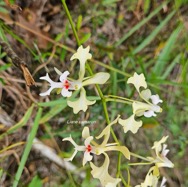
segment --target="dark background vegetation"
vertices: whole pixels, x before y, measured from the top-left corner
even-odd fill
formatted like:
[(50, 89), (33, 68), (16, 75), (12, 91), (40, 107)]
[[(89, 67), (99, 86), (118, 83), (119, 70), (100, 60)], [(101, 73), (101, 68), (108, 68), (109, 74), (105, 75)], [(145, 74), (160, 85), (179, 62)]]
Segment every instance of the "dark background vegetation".
[[(169, 1), (161, 0), (91, 0), (81, 1), (67, 0), (66, 2), (77, 29), (78, 35), (84, 46), (90, 45), (93, 58), (98, 61), (89, 62), (94, 72), (101, 70), (111, 73), (111, 79), (102, 89), (105, 94), (112, 94), (124, 97), (135, 97), (134, 88), (126, 84), (127, 78), (135, 72), (144, 74), (153, 93), (158, 93), (163, 100), (163, 112), (155, 118), (149, 119), (143, 118), (144, 125), (135, 136), (131, 133), (123, 134), (121, 127), (116, 127), (115, 132), (122, 143), (129, 147), (131, 151), (148, 157), (151, 153), (150, 149), (154, 141), (158, 140), (165, 135), (169, 136), (167, 143), (170, 150), (168, 157), (175, 165), (174, 169), (162, 168), (161, 173), (167, 178), (169, 187), (188, 187), (188, 151), (187, 147), (188, 141), (188, 77), (187, 73), (188, 67), (188, 2), (184, 0), (173, 0)], [(24, 143), (11, 149), (7, 147), (17, 143), (26, 141), (36, 114), (36, 107), (26, 123), (6, 136), (1, 136), (9, 129), (24, 119), (24, 115), (33, 102), (46, 102), (61, 99), (60, 95), (53, 94), (48, 97), (40, 97), (39, 94), (49, 86), (38, 79), (48, 71), (54, 80), (59, 79), (53, 68), (57, 67), (60, 71), (69, 70), (72, 75), (77, 74), (79, 66), (69, 60), (73, 50), (77, 49), (76, 41), (67, 18), (63, 9), (61, 1), (51, 0), (28, 0), (24, 1), (18, 0), (14, 3), (21, 7), (22, 11), (5, 3), (4, 1), (0, 1), (0, 35), (12, 48), (20, 58), (24, 59), (33, 75), (37, 86), (27, 87), (20, 70), (11, 64), (5, 53), (1, 49), (0, 57), (0, 139), (0, 186), (11, 186), (24, 148)], [(104, 117), (101, 103), (98, 101), (96, 105), (90, 107), (86, 113), (81, 112), (75, 116), (69, 107), (62, 108), (61, 103), (54, 106), (44, 107), (43, 114), (36, 137), (46, 145), (54, 149), (58, 155), (67, 156), (64, 152), (71, 152), (70, 144), (60, 141), (71, 134), (81, 144), (80, 138), (82, 129), (79, 124), (67, 124), (67, 120), (86, 120), (97, 121), (97, 123), (89, 125), (92, 130), (92, 134), (98, 134), (105, 125)], [(35, 176), (46, 186), (71, 186), (69, 175), (65, 169), (55, 164), (36, 150), (32, 149), (25, 166), (19, 186), (27, 186)], [(108, 103), (108, 109), (112, 120), (119, 114), (125, 118), (131, 114), (131, 106), (120, 104)], [(150, 166), (131, 166), (130, 170), (132, 187), (142, 182)], [(86, 167), (87, 179), (82, 180), (76, 175), (72, 175), (77, 186), (85, 186), (89, 184), (95, 186), (100, 185), (89, 175), (90, 169)], [(117, 155), (109, 152), (111, 159), (109, 173), (115, 174)], [(122, 158), (122, 174), (127, 178), (127, 160)], [(83, 155), (79, 154), (72, 163), (79, 168), (83, 167), (80, 162)], [(96, 96), (92, 89), (88, 88), (88, 95)], [(131, 162), (139, 162), (135, 158)]]

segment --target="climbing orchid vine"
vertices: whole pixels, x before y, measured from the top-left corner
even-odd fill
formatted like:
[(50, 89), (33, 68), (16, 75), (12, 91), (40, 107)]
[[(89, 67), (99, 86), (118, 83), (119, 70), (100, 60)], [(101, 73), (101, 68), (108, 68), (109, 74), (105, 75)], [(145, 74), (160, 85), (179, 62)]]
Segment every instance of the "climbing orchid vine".
[[(132, 115), (126, 119), (122, 119), (120, 115), (114, 120), (111, 123), (107, 120), (107, 124), (98, 136), (91, 135), (88, 126), (83, 127), (82, 134), (82, 139), (78, 140), (83, 142), (81, 145), (77, 144), (78, 139), (74, 138), (70, 132), (69, 137), (64, 138), (63, 142), (73, 147), (74, 150), (70, 157), (63, 160), (71, 162), (76, 157), (78, 152), (82, 152), (82, 166), (88, 164), (91, 168), (91, 175), (100, 181), (101, 185), (105, 187), (116, 187), (121, 182), (123, 182), (125, 186), (130, 186), (129, 182), (126, 184), (124, 177), (119, 174), (114, 177), (109, 174), (109, 167), (111, 162), (109, 154), (111, 151), (119, 153), (118, 159), (119, 173), (121, 172), (120, 162), (121, 164), (121, 154), (125, 157), (127, 164), (131, 168), (131, 158), (134, 157), (144, 160), (146, 165), (151, 165), (143, 183), (135, 186), (136, 187), (157, 187), (160, 180), (160, 172), (159, 168), (164, 167), (173, 168), (174, 164), (167, 158), (167, 154), (169, 151), (165, 143), (168, 137), (169, 136), (164, 136), (161, 140), (155, 141), (153, 147), (151, 148), (154, 152), (153, 156), (143, 155), (145, 156), (138, 155), (130, 151), (131, 149), (124, 145), (126, 141), (124, 141), (125, 133), (131, 132), (135, 134), (143, 124), (143, 122), (140, 117), (144, 117), (148, 118), (153, 117), (157, 117), (157, 114), (162, 113), (162, 108), (158, 105), (163, 102), (158, 95), (152, 95), (151, 90), (147, 88), (148, 86), (144, 74), (140, 74), (134, 73), (134, 75), (128, 79), (127, 84), (132, 84), (138, 93), (139, 99), (135, 100), (115, 96), (113, 101), (127, 101), (132, 107)], [(110, 77), (110, 74), (106, 72), (99, 72), (90, 76), (86, 76), (86, 64), (92, 57), (89, 46), (85, 48), (81, 45), (69, 60), (78, 60), (79, 64), (78, 79), (73, 79), (68, 76), (72, 74), (67, 70), (63, 72), (54, 67), (55, 72), (59, 75), (59, 80), (57, 83), (51, 79), (48, 73), (39, 79), (46, 80), (49, 84), (49, 88), (46, 92), (40, 93), (40, 96), (49, 96), (55, 88), (67, 101), (67, 105), (73, 109), (73, 113), (76, 114), (81, 111), (86, 112), (88, 106), (96, 104), (96, 100), (92, 100), (87, 97), (87, 91), (85, 87), (90, 85), (103, 84), (107, 83)], [(121, 134), (121, 142), (117, 137), (114, 129), (119, 129), (119, 123), (123, 127), (124, 133)], [(94, 157), (100, 159), (103, 155), (104, 161), (100, 166), (96, 166)], [(108, 97), (100, 94), (101, 100), (104, 106)], [(106, 118), (109, 119), (107, 107), (105, 105), (104, 109)], [(166, 178), (163, 178), (160, 186), (165, 187)], [(73, 94), (76, 90), (79, 94), (79, 98), (74, 98)], [(111, 109), (109, 106), (109, 112)]]

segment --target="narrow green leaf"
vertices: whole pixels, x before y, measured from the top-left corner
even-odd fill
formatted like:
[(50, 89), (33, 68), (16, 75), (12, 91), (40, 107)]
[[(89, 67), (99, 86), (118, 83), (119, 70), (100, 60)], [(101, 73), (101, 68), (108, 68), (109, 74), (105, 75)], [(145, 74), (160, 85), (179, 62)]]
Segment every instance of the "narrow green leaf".
[(175, 13), (175, 11), (173, 11), (165, 18), (167, 19), (165, 19), (161, 22), (159, 26), (157, 26), (153, 32), (137, 47), (133, 52), (133, 54), (137, 54), (139, 52), (149, 44), (157, 35), (168, 22), (173, 16)]
[(33, 126), (32, 126), (30, 134), (29, 134), (25, 149), (24, 150), (21, 160), (20, 164), (16, 173), (16, 175), (13, 183), (13, 187), (17, 187), (22, 173), (26, 162), (30, 152), (31, 148), (32, 148), (33, 140), (35, 137), (38, 129), (39, 123), (41, 116), (42, 112), (42, 108), (39, 108), (35, 118)]
[(7, 130), (8, 131), (0, 135), (0, 139), (2, 139), (5, 135), (10, 134), (14, 132), (19, 128), (20, 128), (25, 125), (31, 116), (34, 106), (34, 103), (27, 111), (21, 120), (16, 124)]
[(82, 25), (82, 15), (79, 15), (78, 18), (76, 27), (77, 31), (79, 31)]
[(80, 43), (83, 44), (84, 43), (91, 37), (91, 33), (88, 33), (84, 35), (85, 36), (81, 38)]
[(61, 33), (57, 34), (57, 36), (55, 37), (55, 41), (58, 42), (61, 40), (64, 34), (65, 33)]
[(159, 56), (159, 57), (154, 67), (153, 71), (158, 73), (156, 74), (160, 76), (162, 72), (170, 57), (170, 54), (172, 50), (174, 47), (174, 42), (175, 44), (177, 37), (178, 39), (179, 34), (182, 30), (183, 29), (183, 25), (182, 24), (178, 26), (171, 35), (166, 43), (166, 44), (161, 53)]
[(150, 9), (151, 0), (145, 0), (144, 3), (144, 12), (145, 14), (148, 13), (149, 7)]
[(51, 107), (50, 111), (45, 114), (40, 120), (40, 124), (44, 123), (48, 121), (63, 110), (64, 109), (67, 107), (67, 103), (65, 99), (64, 101), (58, 103), (58, 105), (53, 105), (55, 106)]
[(140, 22), (136, 25), (127, 33), (117, 42), (115, 43), (115, 47), (118, 47), (120, 45), (135, 32), (138, 30), (145, 24), (153, 17), (162, 9), (164, 5), (162, 5), (160, 6), (153, 11), (149, 16), (145, 18)]
[(166, 70), (162, 76), (161, 78), (164, 79), (168, 78), (167, 77), (170, 73), (176, 64), (180, 61), (181, 57), (181, 54), (178, 54), (176, 57), (166, 69)]
[(8, 69), (10, 67), (11, 67), (12, 64), (7, 64), (0, 66), (0, 71), (4, 71)]

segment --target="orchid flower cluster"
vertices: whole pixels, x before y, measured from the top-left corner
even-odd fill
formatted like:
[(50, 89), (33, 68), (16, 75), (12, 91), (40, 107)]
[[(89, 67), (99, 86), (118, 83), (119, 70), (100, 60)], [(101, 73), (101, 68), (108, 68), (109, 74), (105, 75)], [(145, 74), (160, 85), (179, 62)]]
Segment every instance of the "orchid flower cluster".
[(60, 75), (60, 79), (59, 77), (60, 82), (55, 82), (51, 80), (48, 74), (48, 73), (44, 76), (39, 79), (45, 80), (50, 83), (50, 88), (45, 92), (40, 94), (40, 96), (45, 96), (50, 95), (51, 91), (54, 89), (61, 89), (61, 95), (64, 97), (71, 97), (73, 91), (79, 90), (80, 92), (80, 97), (75, 101), (68, 100), (67, 103), (69, 107), (73, 108), (73, 112), (76, 114), (83, 109), (84, 113), (87, 109), (89, 105), (92, 105), (97, 101), (93, 100), (91, 101), (87, 99), (86, 94), (86, 92), (84, 86), (90, 85), (93, 84), (104, 84), (108, 80), (110, 76), (109, 73), (101, 72), (89, 77), (84, 77), (85, 73), (85, 64), (87, 60), (91, 59), (92, 55), (89, 52), (89, 46), (85, 49), (81, 46), (80, 46), (77, 51), (71, 58), (70, 60), (78, 59), (80, 63), (79, 77), (78, 80), (69, 79), (68, 76), (70, 73), (66, 71), (62, 73), (56, 68), (54, 68), (56, 72), (56, 73)]
[[(133, 114), (126, 119), (122, 119), (119, 114), (116, 119), (106, 126), (98, 136), (92, 136), (90, 133), (89, 127), (84, 127), (82, 131), (82, 139), (84, 140), (83, 145), (78, 145), (74, 140), (71, 135), (63, 140), (71, 143), (74, 147), (74, 151), (71, 157), (64, 160), (67, 161), (72, 161), (78, 152), (83, 152), (83, 156), (82, 165), (84, 166), (88, 163), (90, 164), (92, 176), (100, 181), (102, 186), (107, 187), (116, 187), (122, 179), (118, 177), (114, 178), (109, 174), (110, 158), (108, 155), (108, 151), (116, 151), (122, 153), (127, 160), (130, 160), (132, 156), (137, 155), (131, 153), (127, 147), (122, 145), (117, 141), (111, 143), (110, 140), (111, 131), (115, 125), (122, 125), (125, 134), (129, 131), (136, 134), (143, 123), (139, 118), (143, 116), (148, 118), (153, 116), (155, 117), (158, 113), (162, 112), (162, 108), (158, 105), (163, 102), (158, 95), (152, 95), (151, 91), (149, 90), (143, 74), (134, 73), (134, 75), (128, 79), (127, 84), (133, 84), (137, 91), (139, 96), (139, 100), (131, 100), (132, 104)], [(89, 47), (85, 48), (81, 45), (75, 54), (74, 53), (70, 60), (79, 59), (80, 67), (77, 80), (67, 77), (70, 73), (67, 71), (61, 73), (58, 69), (54, 68), (59, 77), (60, 82), (55, 82), (49, 77), (48, 73), (39, 79), (46, 80), (50, 84), (50, 88), (47, 91), (40, 94), (42, 96), (47, 96), (51, 94), (52, 90), (56, 89), (60, 92), (62, 96), (67, 98), (67, 105), (73, 109), (73, 113), (76, 114), (81, 111), (87, 112), (88, 106), (95, 104), (96, 100), (88, 100), (86, 93), (85, 86), (93, 84), (105, 84), (110, 77), (110, 74), (105, 72), (100, 72), (88, 77), (85, 77), (86, 61), (92, 58), (92, 56), (89, 52)], [(157, 187), (159, 183), (160, 173), (159, 169), (162, 167), (174, 168), (174, 164), (167, 158), (167, 154), (169, 151), (165, 143), (168, 137), (169, 136), (164, 136), (161, 140), (154, 142), (152, 149), (155, 151), (154, 156), (150, 156), (146, 157), (138, 156), (138, 158), (143, 158), (143, 160), (152, 165), (149, 170), (145, 178), (144, 182), (139, 185), (134, 186), (137, 187)], [(102, 155), (104, 156), (104, 163), (100, 166), (95, 166), (93, 157), (98, 157)], [(76, 99), (72, 98), (72, 93), (75, 91), (79, 91), (80, 97)], [(163, 178), (160, 187), (165, 187), (166, 178)], [(98, 143), (99, 141), (103, 143)]]

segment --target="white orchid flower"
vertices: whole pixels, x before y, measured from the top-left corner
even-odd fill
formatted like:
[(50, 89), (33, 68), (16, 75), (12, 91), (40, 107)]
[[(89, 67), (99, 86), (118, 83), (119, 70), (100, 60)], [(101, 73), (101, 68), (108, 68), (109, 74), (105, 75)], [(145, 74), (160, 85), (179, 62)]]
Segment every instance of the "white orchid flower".
[[(144, 182), (139, 185), (134, 186), (136, 187), (157, 187), (158, 185), (158, 181), (160, 176), (159, 169), (155, 166), (154, 166), (150, 168), (145, 178)], [(161, 185), (160, 187), (162, 187)], [(163, 183), (164, 185), (164, 182)]]
[[(100, 138), (104, 137), (103, 142), (99, 145), (97, 144), (93, 145), (90, 143), (93, 139), (93, 136), (90, 136), (89, 128), (85, 126), (82, 132), (82, 138), (86, 139), (85, 140), (85, 146), (80, 146), (75, 143), (71, 136), (68, 138), (64, 138), (63, 141), (69, 141), (73, 144), (75, 148), (74, 148), (75, 150), (73, 154), (68, 160), (72, 161), (72, 160), (78, 151), (85, 151), (83, 164), (84, 166), (86, 162), (84, 161), (89, 161), (86, 153), (91, 153), (97, 155), (103, 154), (108, 151), (119, 151), (128, 159), (130, 159), (130, 153), (128, 149), (124, 146), (120, 146), (116, 144), (118, 143), (112, 143), (108, 144), (108, 142), (110, 134), (110, 130), (111, 126), (118, 122), (119, 116), (116, 119), (104, 129), (99, 136), (96, 137), (96, 139), (100, 139)], [(85, 156), (86, 154), (86, 158)]]
[[(154, 166), (150, 168), (145, 178), (144, 182), (139, 185), (134, 186), (136, 187), (156, 187), (160, 186), (158, 184), (160, 176), (159, 170), (157, 166)], [(161, 182), (160, 187), (166, 187), (165, 182), (166, 184), (166, 180), (167, 181), (165, 177), (164, 176)]]
[[(60, 75), (60, 82), (55, 82), (51, 80), (48, 74), (46, 74), (46, 76), (39, 78), (45, 80), (50, 83), (50, 88), (45, 92), (40, 94), (41, 96), (45, 96), (50, 95), (51, 91), (54, 89), (61, 89), (61, 95), (64, 97), (69, 97), (72, 95), (72, 91), (79, 90), (81, 90), (80, 97), (80, 98), (75, 101), (68, 101), (68, 106), (72, 107), (74, 113), (77, 113), (82, 110), (85, 112), (87, 110), (88, 106), (93, 104), (96, 102), (95, 100), (91, 101), (87, 100), (86, 96), (86, 92), (84, 88), (85, 86), (93, 84), (104, 84), (109, 79), (110, 75), (109, 73), (101, 72), (97, 73), (92, 76), (88, 77), (84, 77), (85, 75), (85, 65), (86, 61), (92, 58), (92, 56), (89, 52), (89, 45), (88, 47), (84, 49), (83, 46), (80, 46), (77, 51), (71, 58), (71, 60), (78, 59), (80, 63), (79, 77), (78, 80), (68, 79), (66, 78), (69, 74), (68, 70), (63, 73), (61, 73), (58, 69), (54, 68), (56, 72)], [(77, 106), (76, 108), (74, 107)]]
[(67, 79), (67, 77), (69, 74), (68, 70), (67, 72), (66, 70), (60, 77), (60, 82), (55, 82), (51, 80), (47, 72), (46, 76), (40, 77), (40, 79), (45, 80), (50, 83), (50, 87), (46, 92), (42, 93), (40, 93), (40, 96), (45, 96), (50, 95), (51, 91), (56, 88), (58, 88), (62, 89), (61, 92), (62, 96), (66, 97), (70, 97), (72, 94), (72, 92), (68, 90), (75, 90), (73, 86), (73, 83)]
[[(151, 91), (148, 89), (141, 91), (140, 94), (141, 98), (145, 101), (146, 101), (146, 103), (140, 102), (133, 102), (133, 113), (138, 116), (140, 116), (144, 115), (145, 117), (149, 117), (156, 116), (155, 112), (160, 113), (158, 112), (162, 112), (162, 110), (157, 104), (164, 102), (158, 97), (160, 96), (156, 95), (151, 95)], [(151, 99), (151, 102), (148, 100)]]
[(173, 168), (174, 166), (174, 164), (165, 156), (168, 154), (169, 150), (167, 149), (167, 145), (162, 143), (164, 143), (167, 140), (168, 136), (164, 137), (159, 141), (154, 142), (154, 146), (151, 148), (155, 150), (155, 151), (156, 156), (154, 157), (147, 157), (153, 164), (154, 162), (156, 166), (159, 167), (164, 167)]
[[(133, 105), (133, 112), (136, 116), (140, 116), (144, 115), (145, 117), (149, 117), (156, 116), (155, 112), (156, 113), (162, 112), (162, 110), (158, 105), (158, 104), (163, 102), (159, 97), (158, 95), (151, 95), (151, 91), (148, 89), (146, 89), (147, 88), (147, 84), (145, 80), (145, 78), (143, 74), (138, 75), (137, 73), (134, 73), (133, 77), (130, 77), (127, 82), (127, 83), (131, 84), (130, 83), (134, 85), (140, 96), (145, 102), (141, 102), (137, 101), (133, 102), (132, 107)], [(140, 89), (141, 87), (146, 88), (144, 89), (146, 90), (140, 91)], [(151, 101), (151, 102), (149, 101), (150, 99)]]
[[(112, 125), (116, 124), (119, 118), (119, 116), (103, 130), (100, 135), (96, 137), (96, 139), (100, 139), (104, 136), (102, 143), (100, 144), (95, 143), (91, 140), (93, 140), (93, 136), (90, 135), (89, 128), (85, 126), (82, 132), (82, 136), (85, 140), (83, 145), (77, 145), (74, 141), (71, 136), (68, 138), (64, 138), (63, 141), (70, 141), (73, 145), (75, 150), (71, 157), (65, 160), (70, 161), (72, 161), (78, 151), (80, 151), (84, 152), (83, 165), (84, 166), (89, 160), (92, 169), (93, 169), (91, 173), (92, 174), (94, 178), (98, 178), (101, 182), (103, 186), (110, 187), (115, 187), (116, 185), (120, 180), (121, 179), (115, 179), (111, 177), (108, 173), (109, 162), (109, 158), (106, 152), (111, 151), (119, 151), (128, 159), (130, 159), (130, 153), (127, 147), (123, 146), (117, 145), (117, 143), (108, 143), (108, 142), (110, 135), (110, 129)], [(91, 162), (94, 154), (95, 155), (101, 155), (102, 153), (105, 157), (105, 161), (101, 167), (97, 167), (92, 163)]]

